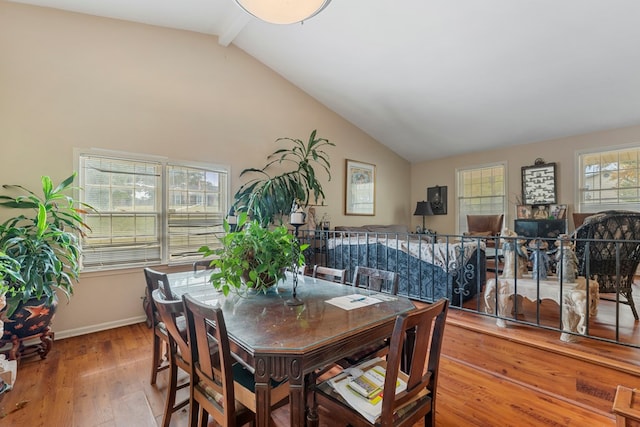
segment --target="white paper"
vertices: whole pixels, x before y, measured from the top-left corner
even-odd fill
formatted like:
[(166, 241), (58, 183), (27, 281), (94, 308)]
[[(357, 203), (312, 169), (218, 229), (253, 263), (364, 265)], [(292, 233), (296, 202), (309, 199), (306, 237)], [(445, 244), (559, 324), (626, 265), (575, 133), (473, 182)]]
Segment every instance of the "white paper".
[(352, 294), (333, 298), (325, 301), (328, 303), (336, 306), (346, 310), (350, 310), (364, 307), (375, 304), (381, 302), (381, 300), (373, 297), (359, 294)]

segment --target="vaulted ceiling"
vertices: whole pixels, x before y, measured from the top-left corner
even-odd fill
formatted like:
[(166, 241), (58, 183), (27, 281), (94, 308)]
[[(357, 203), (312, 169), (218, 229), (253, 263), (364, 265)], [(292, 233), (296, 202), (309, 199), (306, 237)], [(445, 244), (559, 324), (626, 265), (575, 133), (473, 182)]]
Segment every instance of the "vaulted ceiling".
[(231, 0), (18, 0), (18, 2), (216, 35), (221, 45), (236, 45), (401, 156), (413, 162), (476, 151), (640, 124), (640, 0), (335, 0), (317, 16), (301, 24), (281, 26), (264, 23), (247, 14)]

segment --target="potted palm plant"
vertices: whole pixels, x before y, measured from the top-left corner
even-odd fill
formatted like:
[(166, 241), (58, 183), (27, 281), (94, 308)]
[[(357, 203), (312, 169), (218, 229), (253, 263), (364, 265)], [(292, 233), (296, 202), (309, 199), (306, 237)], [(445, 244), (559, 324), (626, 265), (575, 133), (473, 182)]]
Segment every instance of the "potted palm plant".
[[(265, 226), (291, 213), (291, 207), (296, 201), (302, 209), (325, 197), (322, 185), (314, 166), (318, 166), (326, 172), (330, 181), (331, 178), (329, 156), (324, 150), (327, 146), (336, 146), (324, 138), (317, 137), (317, 131), (313, 129), (306, 143), (300, 139), (286, 138), (278, 138), (275, 143), (290, 142), (292, 147), (278, 149), (267, 157), (267, 164), (262, 168), (247, 168), (240, 173), (240, 177), (253, 174), (253, 178), (241, 186), (234, 196), (234, 207), (237, 212), (248, 212), (252, 218), (258, 221)], [(284, 166), (285, 171), (275, 175), (270, 174), (273, 167), (281, 171)], [(292, 169), (286, 169), (287, 165), (292, 165)]]
[[(292, 206), (305, 207), (312, 201), (317, 202), (318, 198), (324, 198), (324, 192), (314, 166), (319, 166), (326, 171), (330, 179), (330, 168), (329, 157), (323, 148), (336, 145), (326, 139), (317, 137), (315, 129), (306, 143), (302, 140), (289, 138), (278, 138), (275, 142), (292, 142), (292, 147), (278, 149), (267, 157), (267, 164), (262, 168), (249, 168), (242, 171), (240, 177), (254, 173), (255, 177), (241, 186), (234, 196), (235, 200), (233, 206), (234, 211), (239, 213), (237, 225), (232, 230), (227, 221), (224, 222), (225, 235), (221, 240), (221, 248), (213, 250), (206, 246), (199, 249), (205, 256), (216, 255), (213, 264), (216, 268), (211, 276), (211, 282), (226, 295), (232, 290), (241, 292), (247, 288), (265, 292), (278, 281), (285, 278), (285, 269), (290, 268), (296, 269), (304, 264), (303, 251), (308, 248), (308, 244), (300, 245), (297, 239), (282, 223), (282, 217), (292, 213)], [(278, 166), (281, 173), (272, 176), (271, 169)], [(268, 228), (277, 218), (281, 221), (279, 226)], [(291, 169), (282, 172), (282, 166), (293, 165)]]
[[(55, 187), (49, 176), (41, 177), (41, 195), (19, 185), (3, 185), (5, 189), (15, 191), (18, 195), (0, 195), (0, 206), (7, 209), (16, 210), (17, 214), (0, 225), (0, 248), (12, 261), (12, 266), (19, 266), (19, 274), (10, 274), (5, 277), (5, 291), (7, 307), (2, 316), (14, 320), (5, 325), (5, 337), (13, 335), (20, 337), (38, 333), (33, 329), (24, 327), (19, 319), (33, 318), (35, 313), (43, 314), (38, 320), (38, 325), (46, 328), (53, 315), (57, 301), (56, 291), (61, 291), (69, 299), (73, 292), (73, 286), (79, 275), (81, 251), (80, 239), (88, 229), (80, 215), (86, 211), (78, 208), (78, 204), (67, 192), (73, 189), (72, 184), (77, 174), (74, 173)], [(35, 301), (37, 307), (46, 307), (31, 310), (27, 316), (21, 317), (17, 314)], [(90, 209), (89, 205), (81, 204), (82, 207)]]
[(242, 293), (252, 290), (265, 293), (279, 281), (285, 278), (285, 269), (292, 267), (301, 266), (305, 263), (302, 251), (307, 248), (307, 244), (301, 245), (283, 224), (271, 229), (264, 227), (256, 220), (248, 220), (247, 212), (243, 212), (238, 217), (238, 223), (235, 231), (231, 231), (228, 221), (224, 222), (225, 235), (221, 239), (221, 247), (213, 250), (206, 246), (199, 249), (206, 257), (212, 255), (217, 256), (213, 261), (214, 270), (211, 276), (211, 281), (216, 289), (221, 290), (226, 296), (231, 292)]

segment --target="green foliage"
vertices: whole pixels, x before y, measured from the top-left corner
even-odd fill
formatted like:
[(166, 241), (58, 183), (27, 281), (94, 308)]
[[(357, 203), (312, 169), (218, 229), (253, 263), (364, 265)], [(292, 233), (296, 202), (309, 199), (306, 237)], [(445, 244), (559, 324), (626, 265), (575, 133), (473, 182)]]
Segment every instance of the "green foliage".
[[(73, 282), (78, 280), (80, 265), (81, 250), (79, 239), (89, 227), (83, 222), (81, 214), (87, 211), (74, 206), (78, 203), (70, 196), (64, 193), (73, 189), (72, 184), (77, 174), (74, 173), (55, 187), (48, 176), (41, 177), (42, 195), (37, 194), (19, 185), (4, 185), (3, 188), (16, 190), (24, 194), (17, 196), (0, 195), (0, 207), (22, 211), (32, 211), (32, 217), (22, 212), (0, 224), (0, 249), (19, 265), (19, 276), (10, 274), (6, 291), (7, 301), (7, 317), (11, 316), (17, 305), (30, 299), (46, 297), (50, 302), (54, 301), (56, 288), (61, 290), (69, 299), (73, 292)], [(91, 209), (89, 205), (81, 204), (82, 208)]]
[(4, 253), (0, 251), (0, 295), (6, 294), (10, 287), (10, 284), (13, 283), (22, 284), (23, 282), (22, 278), (20, 274), (20, 264), (15, 260)]
[(214, 287), (227, 295), (230, 291), (239, 292), (249, 288), (263, 291), (285, 277), (285, 269), (295, 264), (299, 266), (304, 264), (303, 250), (307, 248), (307, 244), (301, 245), (285, 226), (280, 226), (270, 229), (264, 227), (256, 220), (248, 221), (247, 213), (243, 212), (238, 217), (237, 231), (231, 231), (228, 222), (224, 221), (225, 236), (221, 239), (222, 247), (212, 250), (205, 245), (198, 250), (206, 257), (214, 254), (218, 257), (213, 262), (215, 269), (210, 279)]
[[(275, 142), (288, 141), (294, 145), (290, 148), (278, 149), (267, 157), (268, 163), (261, 169), (249, 168), (242, 171), (240, 177), (252, 173), (259, 175), (241, 186), (234, 196), (235, 200), (234, 206), (237, 212), (247, 212), (264, 226), (272, 223), (277, 216), (281, 216), (290, 214), (292, 203), (297, 199), (302, 207), (306, 207), (310, 203), (316, 203), (320, 199), (325, 197), (322, 186), (318, 180), (318, 176), (314, 168), (314, 164), (323, 168), (331, 180), (329, 157), (323, 149), (327, 146), (336, 146), (325, 138), (316, 138), (316, 129), (311, 133), (307, 144), (300, 139), (284, 138), (278, 138)], [(292, 164), (296, 168), (271, 177), (269, 172), (270, 168), (285, 164)]]

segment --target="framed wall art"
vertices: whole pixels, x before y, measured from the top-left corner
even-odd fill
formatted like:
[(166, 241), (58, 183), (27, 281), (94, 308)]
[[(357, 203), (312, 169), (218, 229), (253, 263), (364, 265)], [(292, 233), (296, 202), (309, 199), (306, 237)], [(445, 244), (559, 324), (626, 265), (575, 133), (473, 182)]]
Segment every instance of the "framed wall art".
[(526, 205), (547, 205), (557, 203), (556, 196), (556, 163), (545, 163), (522, 167), (522, 203)]
[(431, 204), (432, 210), (434, 215), (443, 215), (447, 214), (447, 186), (437, 186), (433, 187), (427, 187), (427, 199)]
[(532, 206), (530, 205), (517, 205), (516, 208), (516, 218), (519, 219), (531, 219), (532, 217)]
[(375, 165), (348, 159), (346, 160), (345, 199), (345, 215), (375, 215)]
[(549, 211), (550, 218), (557, 219), (566, 219), (567, 205), (563, 204), (552, 204), (550, 207), (550, 213)]

